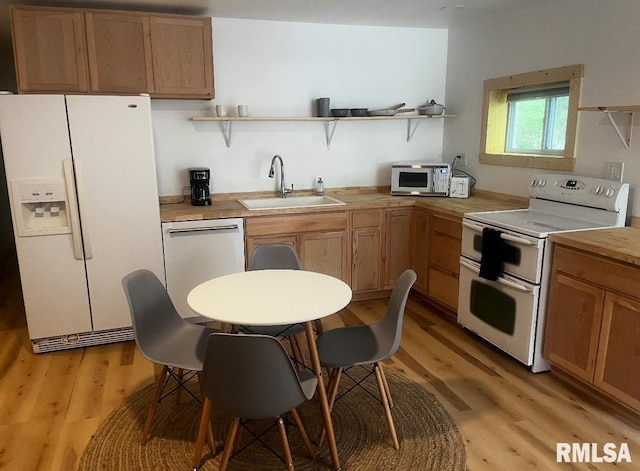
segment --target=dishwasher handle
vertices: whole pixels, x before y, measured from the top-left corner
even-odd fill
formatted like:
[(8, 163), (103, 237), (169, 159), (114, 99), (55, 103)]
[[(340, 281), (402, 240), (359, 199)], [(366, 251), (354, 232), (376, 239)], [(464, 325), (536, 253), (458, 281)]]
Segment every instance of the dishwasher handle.
[(204, 227), (183, 228), (171, 229), (168, 230), (169, 234), (175, 234), (197, 232), (215, 231), (232, 230), (239, 230), (239, 224), (231, 224), (227, 225)]

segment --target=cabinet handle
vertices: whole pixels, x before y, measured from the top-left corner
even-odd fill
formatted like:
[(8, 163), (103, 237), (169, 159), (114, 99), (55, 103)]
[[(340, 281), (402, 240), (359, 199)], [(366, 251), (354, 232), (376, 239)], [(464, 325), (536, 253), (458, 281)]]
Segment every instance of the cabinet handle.
[(236, 224), (232, 224), (230, 225), (207, 227), (184, 228), (180, 229), (169, 229), (169, 234), (174, 234), (196, 232), (216, 231), (229, 230), (236, 230), (240, 227)]

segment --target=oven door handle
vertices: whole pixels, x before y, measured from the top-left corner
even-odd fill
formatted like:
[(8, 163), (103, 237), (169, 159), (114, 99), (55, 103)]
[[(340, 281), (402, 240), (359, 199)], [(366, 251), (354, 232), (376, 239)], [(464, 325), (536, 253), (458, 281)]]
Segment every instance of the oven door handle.
[[(506, 286), (525, 292), (533, 293), (533, 289), (527, 287), (522, 285), (505, 279), (499, 276), (496, 281), (497, 282)], [(479, 275), (480, 269), (477, 267), (463, 260), (460, 260), (460, 264), (473, 272), (477, 275)]]
[[(519, 237), (511, 235), (512, 234), (501, 233), (500, 236), (503, 240), (505, 240), (523, 245), (534, 245), (534, 243), (529, 240)], [(462, 225), (467, 228), (475, 232), (481, 233), (484, 227), (476, 224), (465, 221), (463, 221)]]
[(482, 226), (470, 222), (464, 221), (463, 221), (462, 225), (475, 232), (482, 232), (483, 228)]
[(531, 241), (526, 239), (515, 236), (509, 234), (501, 233), (500, 235), (501, 239), (502, 239), (519, 244), (524, 245), (535, 245)]

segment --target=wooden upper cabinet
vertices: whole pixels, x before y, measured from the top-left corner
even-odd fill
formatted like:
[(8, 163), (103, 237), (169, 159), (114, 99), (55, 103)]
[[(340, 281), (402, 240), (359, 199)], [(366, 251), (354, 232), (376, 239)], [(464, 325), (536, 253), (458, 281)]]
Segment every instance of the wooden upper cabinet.
[(154, 87), (154, 74), (151, 53), (151, 43), (149, 27), (149, 17), (145, 15), (99, 12), (86, 12), (85, 16), (88, 54), (91, 88), (91, 92), (134, 93), (153, 93)]
[(84, 16), (81, 11), (60, 9), (11, 7), (14, 54), (19, 93), (38, 92), (87, 92), (89, 88), (89, 77), (86, 46)]
[(149, 93), (153, 98), (188, 98), (209, 99), (214, 98), (212, 37), (211, 18), (72, 8), (49, 8), (21, 6), (12, 8), (12, 26), (18, 88), (20, 92), (127, 94)]
[(214, 98), (212, 35), (211, 18), (202, 17), (194, 18), (163, 16), (151, 16), (150, 21), (153, 63), (155, 83), (155, 96), (179, 97), (184, 96), (199, 96), (205, 98)]

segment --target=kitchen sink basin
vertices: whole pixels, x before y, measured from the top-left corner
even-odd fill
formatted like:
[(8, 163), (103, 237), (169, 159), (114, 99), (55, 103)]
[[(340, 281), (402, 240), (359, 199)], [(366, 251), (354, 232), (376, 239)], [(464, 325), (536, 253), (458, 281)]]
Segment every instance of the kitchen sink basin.
[(248, 210), (268, 210), (281, 209), (330, 206), (344, 205), (344, 202), (328, 196), (296, 196), (284, 198), (268, 198), (246, 199), (237, 200)]

